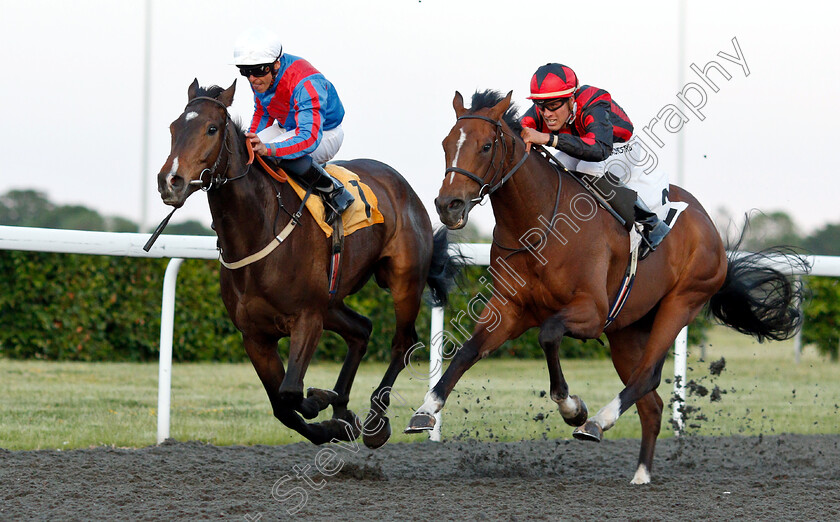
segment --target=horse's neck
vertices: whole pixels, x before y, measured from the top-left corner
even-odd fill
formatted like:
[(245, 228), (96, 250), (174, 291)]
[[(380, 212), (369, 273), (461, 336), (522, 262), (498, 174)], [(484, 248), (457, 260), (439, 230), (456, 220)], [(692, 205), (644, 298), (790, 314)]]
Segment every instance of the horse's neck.
[[(226, 183), (220, 187), (208, 192), (208, 200), (215, 230), (218, 236), (221, 249), (225, 254), (225, 259), (230, 261), (247, 256), (263, 248), (274, 235), (275, 220), (280, 212), (276, 189), (272, 185), (268, 177), (254, 163), (246, 176)], [(244, 153), (237, 147), (229, 159), (230, 165), (226, 174), (230, 179), (239, 176), (249, 168), (245, 164)], [(284, 225), (288, 218), (284, 212), (279, 218), (278, 225)]]
[(496, 222), (496, 239), (505, 244), (516, 243), (533, 228), (543, 228), (543, 220), (551, 222), (557, 201), (558, 181), (559, 177), (556, 170), (534, 152), (516, 173), (498, 190), (490, 197)]

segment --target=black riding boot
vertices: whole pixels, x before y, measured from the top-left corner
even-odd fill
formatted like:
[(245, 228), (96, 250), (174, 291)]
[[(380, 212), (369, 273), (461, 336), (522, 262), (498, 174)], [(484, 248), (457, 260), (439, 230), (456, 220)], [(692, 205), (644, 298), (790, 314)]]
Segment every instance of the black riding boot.
[(316, 162), (309, 156), (305, 156), (292, 160), (281, 160), (279, 164), (297, 183), (309, 188), (313, 188), (321, 195), (325, 205), (325, 221), (329, 224), (353, 203), (354, 198), (341, 182), (331, 176)]
[[(336, 217), (341, 215), (354, 201), (355, 199), (342, 183), (328, 174), (317, 162), (313, 161), (311, 167), (308, 178), (313, 179), (312, 185), (321, 194), (325, 203), (325, 221), (330, 225)], [(317, 173), (317, 179), (314, 177)]]
[(656, 249), (671, 229), (664, 222), (660, 220), (656, 214), (650, 210), (644, 202), (639, 198), (637, 198), (634, 207), (635, 217), (635, 221), (641, 224), (643, 229), (642, 240), (642, 245), (640, 246), (639, 257), (643, 259)]

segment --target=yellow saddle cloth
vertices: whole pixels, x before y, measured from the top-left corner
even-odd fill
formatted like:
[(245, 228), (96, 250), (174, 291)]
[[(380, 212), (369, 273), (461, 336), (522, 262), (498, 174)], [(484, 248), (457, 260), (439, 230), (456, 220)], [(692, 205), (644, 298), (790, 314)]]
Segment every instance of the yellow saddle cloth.
[[(376, 196), (369, 186), (361, 182), (359, 176), (347, 169), (337, 165), (329, 164), (324, 168), (328, 173), (340, 181), (353, 196), (355, 200), (347, 210), (342, 213), (344, 235), (348, 236), (356, 231), (378, 223), (384, 223), (384, 218), (378, 208), (378, 202)], [(324, 221), (324, 205), (320, 197), (313, 192), (306, 202), (307, 208), (327, 237), (331, 237), (333, 228)], [(302, 200), (305, 195), (306, 190), (289, 178), (288, 182)]]

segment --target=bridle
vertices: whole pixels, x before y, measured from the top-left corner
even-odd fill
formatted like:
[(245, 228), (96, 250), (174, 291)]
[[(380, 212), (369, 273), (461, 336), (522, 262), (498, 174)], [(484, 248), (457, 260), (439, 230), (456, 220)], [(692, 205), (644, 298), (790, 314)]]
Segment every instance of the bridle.
[[(227, 149), (228, 157), (232, 154), (227, 138), (228, 136), (228, 126), (232, 121), (226, 105), (220, 101), (214, 98), (203, 96), (192, 98), (185, 107), (185, 111), (193, 104), (198, 101), (209, 101), (222, 107), (225, 112), (225, 122), (223, 126), (222, 143), (213, 166), (209, 168), (205, 168), (200, 174), (198, 179), (190, 182), (190, 185), (199, 185), (202, 191), (207, 192), (213, 189), (219, 188), (228, 182), (237, 180), (243, 178), (249, 173), (251, 164), (249, 163), (243, 173), (230, 179), (225, 176), (229, 166), (229, 161), (223, 172), (217, 172), (222, 156), (222, 151)], [(204, 177), (208, 173), (208, 181), (205, 185)]]
[[(487, 183), (484, 179), (469, 171), (456, 167), (448, 167), (445, 172), (455, 172), (465, 176), (479, 184), (481, 188), (477, 197), (472, 199), (471, 203), (481, 203), (485, 197), (491, 194), (503, 186), (524, 163), (529, 156), (529, 152), (525, 152), (520, 160), (495, 184)], [(494, 125), (496, 129), (496, 134), (493, 146), (493, 155), (487, 169), (488, 172), (495, 162), (497, 145), (501, 136), (505, 135), (512, 138), (512, 142), (515, 147), (515, 138), (503, 129), (500, 121), (479, 115), (462, 115), (456, 120), (469, 119), (478, 119), (486, 121)], [(495, 238), (494, 233), (493, 243), (503, 250), (509, 251), (505, 259), (516, 253), (527, 251), (534, 248), (534, 244), (519, 248), (501, 245)], [(556, 215), (559, 208), (562, 184), (560, 169), (555, 169), (558, 175), (558, 187), (552, 216)], [(491, 177), (491, 182), (497, 178), (504, 164), (503, 160)], [(506, 141), (502, 139), (502, 151), (503, 157), (507, 157), (507, 148)], [(550, 156), (542, 147), (537, 146), (545, 155)], [(484, 192), (487, 187), (487, 193)]]
[[(445, 175), (450, 172), (454, 172), (465, 176), (477, 183), (480, 187), (478, 195), (469, 202), (473, 204), (481, 204), (485, 197), (490, 195), (503, 186), (524, 163), (528, 157), (528, 153), (525, 152), (522, 157), (506, 174), (502, 175), (500, 180), (494, 184), (493, 183), (499, 175), (504, 165), (504, 161), (508, 154), (507, 143), (503, 135), (510, 137), (515, 148), (515, 137), (505, 131), (502, 127), (501, 121), (479, 115), (463, 115), (457, 118), (457, 122), (464, 119), (477, 119), (485, 121), (495, 126), (495, 136), (493, 144), (493, 153), (489, 164), (483, 176), (479, 176), (472, 172), (458, 167), (448, 167), (445, 171)], [(495, 163), (500, 137), (502, 145), (502, 161), (497, 167), (491, 178), (490, 182), (485, 181), (487, 174)]]

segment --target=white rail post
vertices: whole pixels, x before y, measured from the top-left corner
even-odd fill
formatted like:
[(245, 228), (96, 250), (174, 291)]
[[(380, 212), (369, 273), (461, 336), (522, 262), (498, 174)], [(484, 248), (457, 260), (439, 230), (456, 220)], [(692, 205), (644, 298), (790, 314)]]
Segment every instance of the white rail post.
[(686, 396), (686, 377), (687, 355), (687, 343), (688, 327), (686, 326), (681, 330), (676, 339), (674, 345), (675, 349), (674, 364), (674, 388), (673, 417), (675, 424), (675, 435), (679, 436), (683, 430), (684, 422), (682, 411)]
[[(441, 378), (443, 361), (442, 356), (444, 313), (444, 307), (433, 307), (431, 315), (431, 333), (430, 356), (430, 370), (429, 389), (431, 390)], [(430, 440), (438, 442), (441, 441), (441, 412), (434, 413), (435, 421), (435, 426), (429, 433)]]
[(173, 258), (169, 261), (165, 273), (163, 285), (161, 317), (160, 344), (158, 403), (157, 444), (159, 444), (169, 438), (170, 424), (170, 413), (171, 379), (175, 302), (177, 275), (183, 259), (179, 258)]

